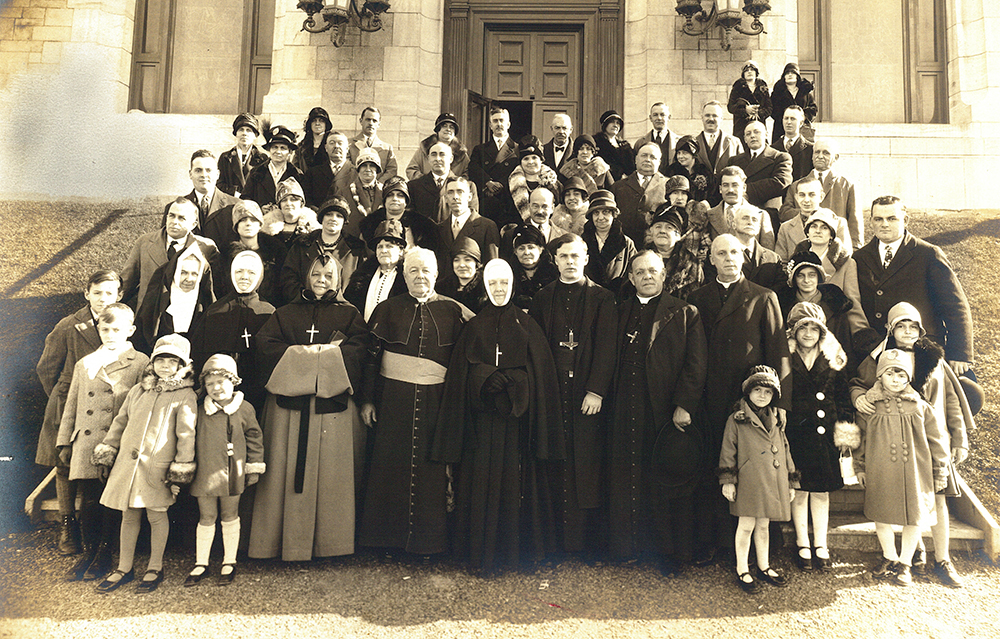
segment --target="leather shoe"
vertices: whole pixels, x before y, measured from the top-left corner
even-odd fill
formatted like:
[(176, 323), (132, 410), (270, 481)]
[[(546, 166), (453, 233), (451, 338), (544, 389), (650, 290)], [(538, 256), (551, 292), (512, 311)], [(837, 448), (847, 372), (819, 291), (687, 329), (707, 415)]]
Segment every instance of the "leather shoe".
[(84, 580), (84, 577), (95, 557), (95, 554), (91, 552), (86, 552), (83, 557), (76, 561), (74, 565), (67, 573), (65, 577), (66, 581), (79, 581)]
[(185, 579), (183, 583), (183, 587), (191, 587), (196, 585), (202, 581), (207, 574), (207, 566), (203, 565), (196, 565), (195, 568), (199, 568), (199, 567), (203, 569), (200, 574), (189, 574)]
[[(747, 594), (756, 594), (760, 589), (759, 583), (753, 577), (749, 572), (739, 574), (737, 578), (737, 582), (740, 588)], [(749, 577), (750, 581), (745, 581), (743, 577)]]
[(950, 560), (935, 561), (932, 569), (943, 585), (953, 588), (963, 588), (963, 581)]
[(232, 583), (234, 580), (236, 572), (236, 564), (223, 564), (222, 568), (225, 569), (227, 566), (232, 569), (227, 573), (220, 573), (217, 582), (217, 586), (226, 586)]
[[(123, 572), (120, 570), (116, 570), (111, 573), (102, 581), (96, 587), (97, 592), (102, 593), (109, 593), (115, 591), (120, 587), (133, 581), (135, 577), (135, 571), (133, 569), (127, 572)], [(117, 574), (121, 577), (115, 581), (109, 579)]]
[(777, 587), (783, 587), (787, 585), (787, 578), (777, 571), (769, 567), (762, 570), (758, 568), (758, 577), (759, 579)]
[[(163, 580), (164, 576), (163, 570), (156, 570), (148, 569), (144, 575), (142, 580), (137, 585), (137, 591), (141, 593), (149, 593), (155, 591)], [(156, 576), (152, 579), (147, 581), (146, 577), (152, 573)]]
[[(812, 571), (814, 567), (813, 562), (811, 549), (807, 546), (803, 547), (800, 546), (795, 556), (796, 564), (801, 571)], [(803, 552), (804, 550), (807, 556), (803, 556)]]
[(108, 543), (103, 543), (98, 546), (97, 552), (83, 576), (83, 581), (92, 581), (103, 578), (110, 570), (113, 563), (113, 551)]

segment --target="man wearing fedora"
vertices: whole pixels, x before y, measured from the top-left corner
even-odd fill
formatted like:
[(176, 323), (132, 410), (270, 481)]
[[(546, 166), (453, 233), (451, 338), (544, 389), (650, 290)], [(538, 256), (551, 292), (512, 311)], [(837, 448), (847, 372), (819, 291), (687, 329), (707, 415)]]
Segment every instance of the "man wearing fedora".
[(451, 149), (451, 170), (457, 175), (465, 175), (470, 161), (469, 153), (465, 145), (458, 140), (459, 125), (455, 115), (451, 113), (441, 113), (436, 120), (434, 129), (435, 133), (423, 139), (415, 152), (406, 168), (406, 177), (411, 182), (428, 173), (432, 172), (434, 162), (430, 155), (431, 148), (440, 142)]
[(384, 182), (397, 174), (397, 162), (392, 145), (378, 137), (377, 132), (380, 125), (380, 111), (375, 106), (367, 106), (363, 110), (359, 119), (362, 131), (351, 140), (349, 151), (351, 161), (356, 167), (360, 152), (366, 148), (376, 151), (380, 159), (381, 170), (377, 178), (380, 182)]
[(693, 492), (697, 477), (700, 443), (692, 418), (700, 403), (707, 373), (707, 344), (698, 309), (664, 292), (666, 273), (662, 258), (648, 249), (635, 255), (628, 266), (628, 277), (636, 292), (620, 301), (617, 327), (618, 357), (613, 418), (609, 432), (609, 447), (610, 547), (614, 557), (625, 560), (635, 558), (646, 548), (655, 548), (661, 555), (663, 573), (670, 577), (693, 559)]
[(255, 143), (260, 134), (260, 125), (258, 119), (251, 113), (242, 113), (236, 117), (233, 123), (233, 134), (236, 139), (236, 146), (220, 155), (218, 161), (218, 175), (217, 188), (226, 193), (238, 197), (244, 191), (246, 177), (252, 169), (268, 161), (268, 156), (257, 148)]

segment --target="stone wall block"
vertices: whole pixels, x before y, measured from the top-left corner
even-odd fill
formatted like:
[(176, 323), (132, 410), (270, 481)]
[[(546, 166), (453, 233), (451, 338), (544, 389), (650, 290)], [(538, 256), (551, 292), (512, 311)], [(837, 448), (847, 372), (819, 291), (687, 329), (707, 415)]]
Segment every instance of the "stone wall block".
[(49, 9), (45, 9), (45, 15), (44, 24), (52, 26), (72, 26), (74, 10), (70, 9), (59, 9), (51, 8)]
[(707, 52), (698, 50), (685, 50), (683, 53), (683, 66), (685, 70), (691, 69), (702, 70), (707, 68)]
[(62, 42), (44, 42), (42, 51), (41, 60), (43, 63), (50, 64), (57, 64), (60, 62), (62, 51)]
[(710, 84), (712, 85), (717, 84), (718, 80), (716, 71), (711, 69), (689, 69), (685, 68), (683, 75), (683, 84), (689, 86), (697, 86)]
[(36, 7), (29, 7), (21, 10), (21, 15), (17, 23), (24, 26), (40, 26), (44, 24), (45, 10), (44, 8)]
[(37, 26), (33, 27), (32, 38), (34, 40), (62, 41), (63, 42), (70, 41), (72, 34), (72, 27), (52, 26)]

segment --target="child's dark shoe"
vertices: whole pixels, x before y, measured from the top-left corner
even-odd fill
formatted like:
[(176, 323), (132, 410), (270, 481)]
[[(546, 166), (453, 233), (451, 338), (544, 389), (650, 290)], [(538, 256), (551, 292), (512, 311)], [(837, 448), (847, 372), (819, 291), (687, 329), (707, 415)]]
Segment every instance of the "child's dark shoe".
[(800, 546), (796, 555), (796, 564), (801, 571), (812, 571), (813, 567), (812, 554), (811, 550), (808, 546), (804, 547)]
[(756, 594), (760, 589), (759, 583), (757, 581), (749, 572), (738, 574), (737, 581), (740, 588), (747, 594)]
[(913, 579), (911, 572), (911, 567), (904, 564), (900, 564), (896, 571), (894, 582), (898, 585), (906, 587), (912, 585)]
[(183, 586), (186, 587), (191, 587), (196, 585), (203, 580), (207, 573), (207, 566), (198, 564), (185, 579)]
[(136, 588), (139, 593), (150, 593), (156, 590), (165, 577), (162, 569), (156, 570), (148, 569), (139, 583)]
[(765, 569), (758, 569), (758, 577), (759, 579), (777, 587), (783, 587), (787, 585), (787, 578), (783, 575), (772, 568), (769, 567)]
[[(831, 571), (831, 562), (828, 549), (824, 548), (817, 548), (814, 556), (812, 562), (813, 567), (818, 571), (826, 573)], [(821, 552), (826, 555), (825, 557), (821, 556)]]
[(235, 564), (223, 564), (220, 574), (217, 581), (217, 585), (222, 586), (226, 586), (232, 583), (234, 580), (236, 572), (236, 568)]
[(120, 570), (116, 570), (111, 573), (102, 581), (96, 587), (97, 592), (102, 593), (109, 593), (115, 591), (120, 587), (133, 581), (135, 577), (135, 571), (133, 569), (127, 572), (124, 572)]
[(880, 562), (872, 571), (873, 578), (878, 580), (891, 579), (895, 574), (900, 564), (883, 556), (880, 561)]
[(963, 581), (951, 561), (947, 560), (933, 562), (932, 571), (938, 578), (943, 585), (953, 588), (963, 588)]
[(926, 553), (925, 549), (918, 547), (914, 553), (911, 564), (911, 569), (912, 575), (923, 579), (926, 575), (927, 562), (926, 564)]

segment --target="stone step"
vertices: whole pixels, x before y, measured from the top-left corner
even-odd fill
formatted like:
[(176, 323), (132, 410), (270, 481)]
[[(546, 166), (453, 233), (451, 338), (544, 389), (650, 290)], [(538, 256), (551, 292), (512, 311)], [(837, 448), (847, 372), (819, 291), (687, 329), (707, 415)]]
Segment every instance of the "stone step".
[[(828, 536), (828, 547), (836, 549), (848, 549), (875, 552), (881, 550), (875, 533), (875, 524), (869, 520), (861, 513), (831, 513)], [(950, 541), (952, 550), (969, 552), (983, 549), (985, 536), (983, 531), (950, 516)], [(795, 532), (791, 522), (783, 522), (781, 526), (786, 538), (794, 545)], [(930, 529), (926, 528), (922, 533), (926, 548), (932, 551), (933, 545)], [(902, 530), (902, 526), (892, 526), (898, 537)]]

